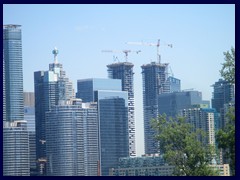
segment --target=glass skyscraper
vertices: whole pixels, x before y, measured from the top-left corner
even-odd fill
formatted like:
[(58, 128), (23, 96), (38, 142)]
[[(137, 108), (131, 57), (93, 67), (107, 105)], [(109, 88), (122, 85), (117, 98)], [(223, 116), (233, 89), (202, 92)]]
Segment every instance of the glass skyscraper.
[(132, 63), (126, 62), (117, 62), (119, 63), (115, 63), (107, 65), (108, 69), (108, 77), (112, 79), (121, 79), (122, 89), (122, 91), (127, 91), (128, 93), (128, 119), (129, 139), (129, 150), (130, 156), (134, 156), (136, 155), (135, 142), (135, 130), (134, 107), (134, 81), (133, 74), (134, 76), (133, 67), (134, 66)]
[(50, 111), (46, 113), (46, 138), (47, 144), (46, 148), (47, 160), (47, 175), (52, 176), (96, 176), (98, 167), (98, 131), (97, 108), (96, 104), (83, 104), (80, 99), (73, 99), (75, 100), (63, 101), (57, 105), (52, 107)]
[(100, 164), (100, 171), (102, 176), (108, 176), (110, 168), (115, 167), (117, 164), (120, 157), (129, 157), (129, 151), (128, 118), (128, 101), (127, 92), (119, 91), (100, 90), (95, 93), (97, 93), (98, 110), (99, 132), (99, 142)]
[(62, 68), (62, 64), (59, 63), (57, 57), (59, 51), (55, 48), (53, 51), (54, 57), (54, 63), (49, 64), (49, 71), (40, 71), (34, 72), (34, 79), (35, 101), (35, 107), (36, 129), (36, 144), (37, 154), (38, 170), (40, 175), (45, 175), (46, 173), (46, 143), (46, 125), (45, 127), (46, 121), (45, 113), (49, 111), (53, 105), (58, 105), (59, 102), (74, 98), (74, 91), (72, 87), (72, 84), (66, 76)]
[(164, 113), (168, 116), (174, 117), (178, 115), (179, 111), (183, 109), (190, 108), (193, 106), (191, 105), (202, 104), (206, 104), (207, 107), (209, 107), (207, 102), (202, 100), (202, 93), (198, 91), (184, 91), (180, 92), (166, 93), (158, 95), (158, 102), (159, 100), (158, 107), (158, 113), (160, 114), (164, 114)]
[(128, 120), (128, 91), (122, 91), (120, 79), (105, 79), (93, 78), (91, 79), (86, 79), (78, 80), (78, 88), (77, 97), (83, 99), (83, 102), (97, 102), (98, 118), (98, 135), (99, 151), (98, 149), (99, 157), (99, 171), (98, 175), (107, 176), (109, 175), (109, 169), (117, 164), (119, 157), (129, 157), (129, 143)]
[(213, 93), (212, 102), (212, 107), (216, 109), (219, 114), (221, 110), (224, 106), (224, 104), (229, 103), (229, 102), (234, 100), (235, 98), (235, 90), (234, 85), (232, 85), (228, 82), (222, 79), (218, 79), (220, 80), (214, 83), (216, 84), (212, 85), (214, 89)]
[(158, 153), (159, 151), (159, 145), (155, 139), (154, 138), (155, 131), (151, 128), (151, 123), (150, 123), (152, 118), (157, 118), (158, 114), (158, 95), (161, 94), (165, 93), (169, 93), (172, 91), (180, 91), (180, 80), (176, 79), (177, 78), (171, 79), (173, 78), (169, 79), (168, 70), (168, 63), (162, 63), (152, 62), (149, 64), (145, 64), (141, 66), (142, 70), (143, 88), (143, 101), (144, 123), (144, 136), (145, 150), (145, 154), (151, 154)]
[(7, 121), (24, 120), (23, 93), (23, 83), (22, 60), (22, 42), (21, 25), (3, 25), (3, 121)]
[(10, 25), (3, 25), (3, 175), (12, 176), (30, 176), (29, 157), (29, 144), (28, 133), (24, 119), (23, 92), (23, 83), (22, 50), (22, 40), (21, 25), (8, 24)]
[(88, 79), (81, 79), (77, 81), (77, 90), (76, 97), (82, 99), (83, 102), (94, 102), (96, 98), (94, 96), (94, 92), (98, 90), (112, 90), (121, 91), (121, 80), (117, 80), (101, 78), (90, 78)]
[(23, 121), (5, 121), (3, 124), (3, 176), (29, 176), (30, 174), (29, 152), (29, 137), (27, 127), (27, 122), (22, 120)]

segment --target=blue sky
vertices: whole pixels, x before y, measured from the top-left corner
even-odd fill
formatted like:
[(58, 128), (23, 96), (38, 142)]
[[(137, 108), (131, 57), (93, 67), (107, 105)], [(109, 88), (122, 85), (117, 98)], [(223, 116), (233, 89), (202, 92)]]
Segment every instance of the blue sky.
[[(140, 66), (156, 59), (156, 47), (152, 46), (139, 46), (126, 44), (126, 42), (149, 42), (156, 43), (160, 38), (160, 47), (161, 59), (163, 63), (170, 63), (174, 77), (181, 79), (181, 83), (182, 89), (194, 88), (196, 90), (201, 91), (205, 100), (210, 100), (212, 96), (212, 89), (211, 85), (220, 78), (219, 71), (224, 60), (223, 52), (229, 50), (232, 46), (235, 47), (235, 5), (222, 4), (192, 5), (181, 4), (177, 5), (158, 4), (150, 5), (83, 5), (79, 4), (69, 5), (63, 5), (49, 4), (45, 5), (23, 4), (5, 4), (3, 7), (3, 24), (22, 24), (23, 64), (24, 91), (34, 91), (33, 71), (47, 70), (49, 63), (53, 62), (52, 50), (56, 46), (59, 50), (58, 61), (62, 63), (65, 71), (74, 84), (76, 91), (76, 85), (77, 79), (96, 77), (107, 78), (107, 69), (106, 65), (113, 62), (113, 56), (117, 56), (120, 61), (124, 61), (124, 53), (103, 53), (102, 50), (142, 50), (139, 54), (133, 53), (129, 53), (129, 61), (134, 63), (134, 80), (136, 112), (135, 119), (136, 123), (137, 149), (137, 155), (144, 154), (143, 133), (142, 92), (142, 79)], [(167, 43), (173, 44), (173, 48), (166, 47)]]

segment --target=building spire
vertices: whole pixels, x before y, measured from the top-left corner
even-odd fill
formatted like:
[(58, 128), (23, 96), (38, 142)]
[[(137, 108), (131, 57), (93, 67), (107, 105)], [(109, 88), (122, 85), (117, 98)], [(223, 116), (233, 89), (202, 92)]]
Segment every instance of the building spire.
[(57, 56), (59, 52), (56, 47), (55, 47), (53, 51), (52, 52), (54, 55), (54, 64), (57, 64), (58, 63)]

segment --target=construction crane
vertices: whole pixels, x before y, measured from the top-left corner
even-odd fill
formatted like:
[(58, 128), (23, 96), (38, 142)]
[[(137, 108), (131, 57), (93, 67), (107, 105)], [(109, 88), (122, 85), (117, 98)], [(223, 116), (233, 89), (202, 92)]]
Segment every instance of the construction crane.
[[(159, 51), (160, 43), (160, 39), (158, 39), (157, 43), (152, 43), (138, 42), (127, 42), (127, 44), (136, 45), (141, 45), (152, 46), (156, 46), (157, 48), (157, 60), (160, 65), (161, 61), (161, 57)], [(173, 47), (172, 44), (167, 44), (167, 46), (172, 48)]]
[(102, 50), (102, 52), (116, 53), (124, 53), (125, 55), (125, 60), (127, 63), (128, 59), (128, 53), (132, 52), (136, 52), (137, 54), (142, 51), (140, 50), (136, 51), (128, 50)]

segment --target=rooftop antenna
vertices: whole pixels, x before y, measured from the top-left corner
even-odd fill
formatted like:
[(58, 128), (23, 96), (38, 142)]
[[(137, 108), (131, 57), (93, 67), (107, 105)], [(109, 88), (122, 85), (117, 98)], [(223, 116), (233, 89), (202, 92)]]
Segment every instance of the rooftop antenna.
[(52, 52), (54, 55), (54, 64), (57, 64), (58, 63), (57, 56), (59, 53), (58, 48), (57, 50), (56, 46)]

